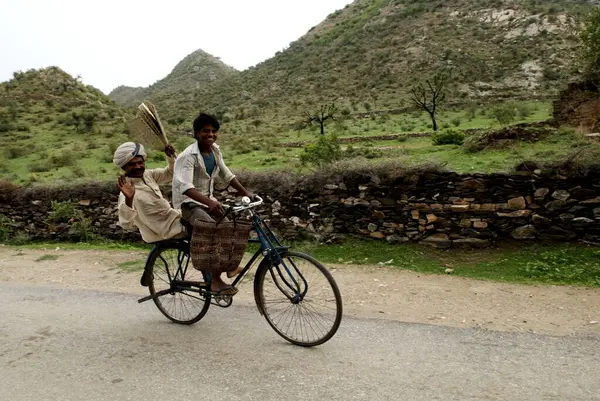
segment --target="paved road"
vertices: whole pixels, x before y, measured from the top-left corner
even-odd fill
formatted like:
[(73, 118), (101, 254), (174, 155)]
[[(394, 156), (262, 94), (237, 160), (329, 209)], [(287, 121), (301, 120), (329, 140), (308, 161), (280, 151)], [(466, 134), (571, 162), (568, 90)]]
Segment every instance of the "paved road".
[(0, 399), (13, 401), (28, 400), (216, 400), (527, 400), (600, 400), (600, 337), (575, 338), (489, 332), (471, 329), (460, 329), (376, 320), (345, 319), (337, 335), (322, 347), (304, 349), (290, 345), (276, 335), (254, 308), (235, 306), (229, 309), (212, 308), (203, 320), (192, 326), (181, 326), (169, 323), (150, 302), (138, 306), (135, 296), (91, 291), (39, 288), (0, 284)]

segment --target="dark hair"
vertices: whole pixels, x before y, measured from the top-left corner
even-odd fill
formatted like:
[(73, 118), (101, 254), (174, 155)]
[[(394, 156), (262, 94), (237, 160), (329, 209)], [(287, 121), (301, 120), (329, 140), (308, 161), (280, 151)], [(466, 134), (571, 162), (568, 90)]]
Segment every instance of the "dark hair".
[(193, 123), (193, 128), (194, 132), (198, 132), (202, 130), (206, 125), (212, 125), (216, 130), (220, 130), (220, 125), (218, 121), (214, 116), (204, 113), (200, 113), (195, 119)]

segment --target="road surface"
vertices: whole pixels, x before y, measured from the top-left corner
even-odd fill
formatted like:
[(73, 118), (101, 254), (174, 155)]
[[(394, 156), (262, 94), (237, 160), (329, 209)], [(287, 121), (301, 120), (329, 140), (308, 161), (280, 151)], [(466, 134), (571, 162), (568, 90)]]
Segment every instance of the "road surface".
[(559, 337), (413, 324), (374, 319), (344, 319), (336, 337), (321, 347), (305, 349), (291, 345), (276, 335), (254, 308), (235, 305), (227, 310), (212, 306), (204, 320), (192, 326), (174, 325), (162, 316), (151, 301), (138, 306), (135, 295), (0, 283), (0, 399), (13, 401), (32, 400), (227, 400), (580, 400), (600, 400), (600, 336)]

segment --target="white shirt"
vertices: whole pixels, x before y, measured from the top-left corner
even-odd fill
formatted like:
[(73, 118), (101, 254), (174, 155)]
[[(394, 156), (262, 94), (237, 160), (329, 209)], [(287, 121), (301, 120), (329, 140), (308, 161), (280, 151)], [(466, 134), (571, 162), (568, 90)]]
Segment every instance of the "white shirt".
[(235, 176), (224, 163), (221, 151), (217, 144), (212, 144), (212, 150), (215, 157), (215, 167), (210, 176), (207, 172), (206, 167), (197, 142), (189, 146), (180, 154), (175, 162), (172, 189), (173, 204), (175, 208), (180, 209), (182, 204), (187, 202), (191, 202), (206, 206), (190, 198), (184, 194), (187, 190), (195, 188), (203, 195), (216, 200), (213, 194), (215, 180), (219, 179), (228, 185)]

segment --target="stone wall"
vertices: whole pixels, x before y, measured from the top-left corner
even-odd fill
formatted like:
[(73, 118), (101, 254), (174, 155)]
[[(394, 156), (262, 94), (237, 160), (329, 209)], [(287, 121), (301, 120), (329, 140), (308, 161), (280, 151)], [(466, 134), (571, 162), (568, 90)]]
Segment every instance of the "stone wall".
[[(334, 241), (346, 235), (356, 235), (395, 243), (418, 242), (444, 248), (454, 246), (469, 246), (482, 247), (504, 239), (569, 241), (581, 239), (600, 243), (600, 171), (593, 171), (583, 176), (537, 175), (531, 171), (514, 174), (458, 174), (450, 172), (429, 171), (394, 173), (383, 170), (379, 172), (350, 171), (301, 177), (281, 172), (269, 175), (254, 173), (238, 177), (257, 193), (265, 196), (267, 202), (260, 212), (280, 234), (287, 238), (317, 238), (321, 240)], [(116, 224), (116, 207), (117, 191), (113, 183), (63, 188), (28, 188), (0, 193), (0, 213), (10, 219), (13, 232), (24, 231), (33, 239), (78, 239), (79, 234), (75, 228), (76, 219), (59, 223), (48, 223), (52, 200), (73, 202), (89, 222), (94, 233), (112, 239), (139, 240), (137, 233), (124, 233)], [(163, 191), (168, 197), (169, 187)], [(223, 191), (222, 196), (232, 197)]]

